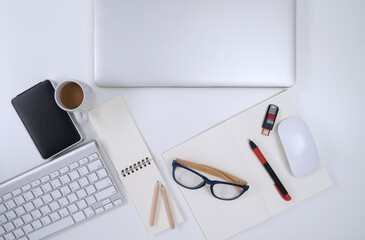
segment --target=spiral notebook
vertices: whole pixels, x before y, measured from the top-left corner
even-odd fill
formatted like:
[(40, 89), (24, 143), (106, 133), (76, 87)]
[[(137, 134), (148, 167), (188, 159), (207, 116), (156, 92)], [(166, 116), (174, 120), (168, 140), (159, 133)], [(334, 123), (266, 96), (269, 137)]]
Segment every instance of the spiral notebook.
[[(163, 205), (162, 200), (158, 198), (155, 219), (154, 227), (149, 227), (149, 218), (152, 199), (155, 184), (157, 180), (167, 188), (164, 180), (160, 173), (155, 161), (149, 151), (126, 105), (121, 97), (118, 96), (99, 106), (89, 112), (89, 118), (102, 144), (109, 156), (126, 190), (150, 235), (154, 235), (169, 228), (168, 218)], [(166, 189), (173, 217), (175, 224), (182, 222), (183, 218), (174, 199), (169, 193), (168, 189)], [(161, 193), (158, 197), (161, 198)]]
[[(293, 177), (277, 132), (277, 127), (281, 121), (289, 117), (300, 116), (289, 92), (285, 91), (249, 109), (162, 154), (169, 166), (174, 159), (179, 158), (194, 162), (211, 166), (222, 170), (247, 181), (250, 189), (237, 199), (230, 201), (224, 201), (216, 199), (209, 193), (209, 189), (204, 187), (194, 191), (180, 187), (183, 194), (207, 239), (212, 240), (223, 240), (243, 230), (253, 226), (279, 213), (305, 199), (325, 189), (331, 185), (331, 181), (322, 163), (313, 174), (300, 178)], [(292, 198), (291, 202), (284, 201), (274, 187), (272, 180), (249, 146), (248, 139), (252, 139), (259, 147)], [(263, 121), (269, 104), (275, 104), (280, 108), (274, 128), (268, 137), (261, 134)]]

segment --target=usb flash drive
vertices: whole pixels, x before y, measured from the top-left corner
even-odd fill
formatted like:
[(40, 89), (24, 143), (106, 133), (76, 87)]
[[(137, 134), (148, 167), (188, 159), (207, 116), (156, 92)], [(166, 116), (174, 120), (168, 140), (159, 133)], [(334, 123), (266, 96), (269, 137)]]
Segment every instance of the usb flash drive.
[(262, 125), (262, 134), (268, 136), (269, 136), (270, 132), (273, 128), (277, 115), (279, 110), (278, 106), (274, 105), (275, 104), (270, 104), (266, 113), (264, 121)]

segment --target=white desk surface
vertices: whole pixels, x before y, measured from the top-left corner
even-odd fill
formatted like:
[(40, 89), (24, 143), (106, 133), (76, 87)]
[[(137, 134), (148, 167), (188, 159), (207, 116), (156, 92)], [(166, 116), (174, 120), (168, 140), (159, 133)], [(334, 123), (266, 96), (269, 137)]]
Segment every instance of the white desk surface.
[[(122, 95), (130, 109), (147, 143), (181, 208), (187, 220), (172, 231), (167, 231), (154, 237), (149, 237), (131, 202), (127, 199), (124, 205), (80, 225), (56, 235), (50, 239), (172, 239), (204, 239), (203, 234), (177, 186), (172, 179), (168, 168), (161, 157), (161, 153), (282, 90), (266, 88), (206, 89), (166, 88), (112, 89), (98, 88), (93, 82), (92, 0), (56, 0), (52, 1), (40, 0), (0, 0), (0, 108), (2, 112), (0, 122), (0, 183), (44, 162), (41, 158), (11, 104), (11, 99), (19, 93), (44, 79), (59, 81), (72, 78), (84, 81), (92, 87), (100, 103), (116, 95)], [(304, 118), (311, 128), (323, 162), (333, 182), (332, 187), (262, 223), (236, 235), (230, 239), (362, 239), (365, 235), (363, 224), (365, 217), (364, 171), (365, 167), (364, 151), (365, 87), (365, 2), (360, 0), (314, 1), (298, 0), (298, 33), (297, 82), (291, 90)], [(96, 138), (90, 123), (82, 126), (88, 140)]]

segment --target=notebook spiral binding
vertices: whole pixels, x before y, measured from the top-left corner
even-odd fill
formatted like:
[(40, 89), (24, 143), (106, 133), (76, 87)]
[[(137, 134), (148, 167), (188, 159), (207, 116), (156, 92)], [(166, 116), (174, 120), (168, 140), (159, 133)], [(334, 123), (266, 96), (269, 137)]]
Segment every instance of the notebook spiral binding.
[(125, 177), (130, 174), (135, 172), (136, 171), (145, 167), (146, 167), (151, 164), (152, 159), (149, 159), (147, 156), (146, 158), (122, 170), (121, 171), (122, 176)]

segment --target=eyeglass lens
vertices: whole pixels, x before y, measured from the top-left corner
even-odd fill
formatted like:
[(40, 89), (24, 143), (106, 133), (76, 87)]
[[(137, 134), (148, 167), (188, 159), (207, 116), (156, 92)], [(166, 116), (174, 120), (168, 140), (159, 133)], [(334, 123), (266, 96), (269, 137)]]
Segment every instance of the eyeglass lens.
[(200, 176), (184, 168), (180, 167), (176, 167), (175, 172), (175, 180), (180, 184), (188, 188), (194, 188), (198, 187), (202, 185), (204, 181)]
[(213, 191), (215, 196), (219, 198), (226, 199), (230, 199), (235, 198), (241, 194), (243, 190), (241, 187), (239, 187), (227, 184), (218, 183), (213, 185)]

